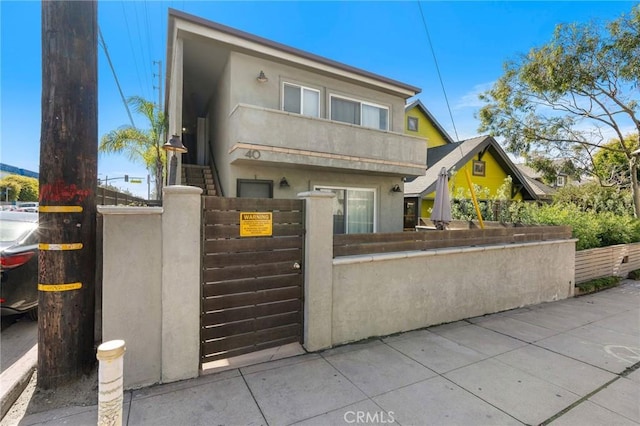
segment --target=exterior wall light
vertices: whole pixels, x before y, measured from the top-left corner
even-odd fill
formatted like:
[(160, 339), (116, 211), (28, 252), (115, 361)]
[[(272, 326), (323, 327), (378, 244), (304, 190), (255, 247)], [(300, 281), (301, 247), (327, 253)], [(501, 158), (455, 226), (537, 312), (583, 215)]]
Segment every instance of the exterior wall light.
[(261, 70), (257, 78), (257, 81), (261, 83), (265, 83), (268, 82), (268, 79), (265, 74), (263, 70)]
[(398, 192), (402, 192), (402, 190), (398, 184), (396, 184), (391, 188), (391, 192), (398, 193)]
[(290, 186), (286, 178), (284, 177), (283, 176), (279, 183), (280, 188), (289, 188)]
[(170, 162), (168, 180), (168, 185), (176, 185), (177, 165), (177, 157), (178, 153), (186, 153), (187, 149), (182, 143), (180, 137), (177, 135), (173, 135), (169, 141), (162, 146), (162, 149), (166, 151), (167, 153), (171, 152), (172, 153)]

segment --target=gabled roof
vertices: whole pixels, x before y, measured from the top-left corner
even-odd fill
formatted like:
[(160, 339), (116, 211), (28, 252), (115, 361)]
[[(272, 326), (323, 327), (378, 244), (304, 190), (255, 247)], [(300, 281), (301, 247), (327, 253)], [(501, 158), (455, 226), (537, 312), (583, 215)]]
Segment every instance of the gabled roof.
[(549, 186), (538, 180), (540, 173), (534, 169), (526, 165), (522, 164), (515, 164), (525, 178), (527, 180), (539, 199), (551, 199), (556, 190)]
[(405, 183), (405, 197), (422, 197), (435, 191), (437, 178), (439, 171), (444, 166), (449, 174), (453, 169), (459, 170), (481, 151), (486, 150), (490, 151), (498, 163), (513, 179), (513, 184), (522, 186), (524, 199), (534, 200), (538, 199), (537, 192), (533, 189), (531, 184), (510, 159), (494, 138), (490, 136), (482, 136), (429, 149), (427, 155), (427, 168), (425, 174)]
[(419, 99), (418, 99), (405, 106), (405, 113), (412, 109), (416, 107), (420, 109), (431, 123), (437, 130), (445, 140), (449, 144), (453, 144), (454, 140), (451, 137), (435, 118), (427, 109), (422, 103)]

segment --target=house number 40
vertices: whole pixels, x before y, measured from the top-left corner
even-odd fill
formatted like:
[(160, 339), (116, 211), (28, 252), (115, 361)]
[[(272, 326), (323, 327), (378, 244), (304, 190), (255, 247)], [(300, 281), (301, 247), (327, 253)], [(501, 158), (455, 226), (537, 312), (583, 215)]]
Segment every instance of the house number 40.
[(259, 159), (261, 155), (259, 150), (248, 150), (246, 154), (245, 153), (245, 157), (253, 159)]

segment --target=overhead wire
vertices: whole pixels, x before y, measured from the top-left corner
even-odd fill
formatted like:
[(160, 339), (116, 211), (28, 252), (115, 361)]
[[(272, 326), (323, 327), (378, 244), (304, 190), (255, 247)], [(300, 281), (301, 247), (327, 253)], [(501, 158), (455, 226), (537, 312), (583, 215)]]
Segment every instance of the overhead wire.
[(109, 65), (113, 74), (117, 87), (126, 110), (130, 120), (133, 128), (136, 128), (134, 121), (127, 102), (123, 92), (116, 72), (110, 57), (107, 46), (105, 41), (100, 27), (98, 27), (99, 33), (100, 43), (99, 43), (102, 47), (104, 51)]
[(140, 69), (138, 64), (137, 55), (135, 53), (129, 25), (127, 17), (127, 14), (125, 9), (124, 0), (121, 3), (122, 7), (123, 15), (125, 22), (129, 44), (135, 67), (140, 93), (143, 93), (143, 86), (142, 81), (140, 75)]
[(444, 96), (445, 100), (452, 124), (454, 132), (456, 136), (456, 140), (459, 141), (459, 138), (455, 124), (450, 105), (445, 88), (440, 70), (435, 52), (433, 46), (428, 27), (423, 11), (420, 0), (418, 4), (423, 24), (431, 51), (438, 77)]
[[(152, 75), (154, 75), (153, 72), (154, 72), (153, 67), (154, 66), (152, 57), (153, 53), (153, 49), (151, 39), (151, 30), (149, 22), (149, 11), (147, 5), (147, 0), (144, 0), (143, 4), (144, 6), (144, 15), (146, 31), (146, 40), (148, 48), (149, 56), (149, 65), (152, 69)], [(152, 87), (154, 86), (152, 83)]]
[[(143, 40), (143, 38), (140, 30), (141, 26), (139, 17), (138, 13), (137, 4), (139, 2), (130, 2), (133, 4), (135, 13), (136, 21), (136, 25), (138, 33), (138, 40)], [(142, 41), (139, 45), (141, 54), (142, 61), (148, 64), (149, 68), (151, 66), (151, 62), (145, 54), (145, 50)], [(151, 87), (152, 85), (149, 80), (148, 76), (148, 72), (150, 68), (145, 71), (146, 67), (143, 66), (143, 70), (143, 74), (145, 78), (146, 88)], [(145, 89), (145, 93), (143, 95), (145, 98), (150, 99), (148, 92), (147, 93)]]
[[(464, 152), (462, 148), (462, 143), (460, 142), (450, 105), (437, 60), (429, 32), (420, 1), (418, 1), (418, 4), (424, 27), (432, 54), (436, 69), (447, 107), (451, 120), (460, 152), (461, 158), (464, 158)], [(481, 229), (484, 229), (484, 225), (482, 216), (475, 192), (475, 188), (470, 175), (468, 167), (464, 168), (466, 178), (468, 183), (473, 203), (479, 223)]]

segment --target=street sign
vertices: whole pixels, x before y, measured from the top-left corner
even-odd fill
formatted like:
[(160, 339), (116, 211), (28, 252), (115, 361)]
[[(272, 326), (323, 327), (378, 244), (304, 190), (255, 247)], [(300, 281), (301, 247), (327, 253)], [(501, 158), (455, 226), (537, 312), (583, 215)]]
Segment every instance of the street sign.
[(273, 221), (272, 212), (240, 212), (240, 237), (247, 237), (272, 236)]
[(129, 183), (142, 183), (142, 180), (140, 179), (131, 179), (130, 178)]

